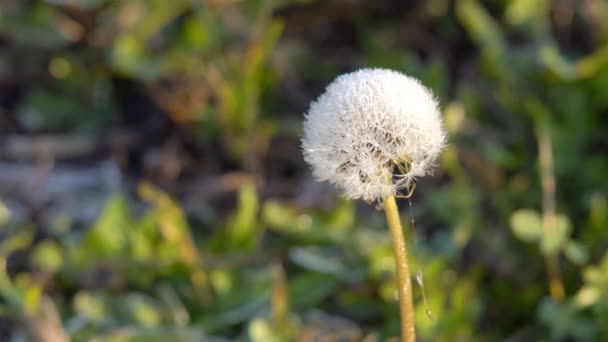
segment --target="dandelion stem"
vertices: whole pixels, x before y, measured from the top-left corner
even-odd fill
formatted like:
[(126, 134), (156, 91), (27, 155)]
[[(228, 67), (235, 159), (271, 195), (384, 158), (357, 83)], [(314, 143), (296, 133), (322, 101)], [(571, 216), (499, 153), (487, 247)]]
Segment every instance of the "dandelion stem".
[(384, 197), (384, 208), (392, 239), (393, 251), (395, 259), (399, 300), (401, 323), (401, 333), (403, 342), (411, 342), (415, 341), (414, 309), (410, 274), (406, 247), (397, 204), (394, 196)]

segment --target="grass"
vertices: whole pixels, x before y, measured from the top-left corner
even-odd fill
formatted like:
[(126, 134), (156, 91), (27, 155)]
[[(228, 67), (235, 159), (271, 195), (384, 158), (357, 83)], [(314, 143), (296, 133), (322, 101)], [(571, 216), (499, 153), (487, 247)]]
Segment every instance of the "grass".
[[(531, 5), (526, 1), (482, 1), (478, 0), (402, 2), (260, 1), (225, 2), (88, 0), (63, 5), (37, 0), (0, 3), (0, 266), (0, 340), (19, 339), (45, 325), (49, 333), (63, 332), (75, 341), (212, 340), (288, 341), (323, 336), (352, 341), (381, 340), (399, 335), (400, 317), (396, 307), (392, 245), (381, 212), (343, 200), (326, 185), (314, 185), (298, 144), (303, 110), (336, 75), (360, 67), (391, 67), (418, 77), (440, 97), (450, 142), (435, 175), (418, 184), (414, 214), (418, 237), (409, 259), (425, 273), (426, 306), (417, 287), (413, 292), (416, 332), (422, 341), (551, 340), (595, 341), (608, 339), (608, 255), (606, 249), (608, 163), (605, 159), (608, 101), (604, 95), (608, 79), (606, 8), (601, 1), (593, 11), (578, 3), (566, 9), (556, 0)], [(553, 300), (547, 287), (545, 257), (558, 265), (564, 290), (563, 301)], [(542, 183), (551, 168), (555, 193)], [(546, 231), (546, 215), (554, 216), (553, 232)], [(539, 148), (539, 122), (548, 139)], [(546, 151), (552, 151), (553, 166), (546, 168)]]

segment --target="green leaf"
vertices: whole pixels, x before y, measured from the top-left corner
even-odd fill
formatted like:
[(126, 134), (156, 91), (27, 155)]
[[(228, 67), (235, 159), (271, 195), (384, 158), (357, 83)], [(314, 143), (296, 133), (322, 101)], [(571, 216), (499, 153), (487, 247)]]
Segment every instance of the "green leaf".
[(124, 248), (126, 245), (126, 233), (129, 228), (130, 214), (129, 209), (125, 200), (121, 195), (114, 195), (108, 201), (101, 215), (98, 219), (93, 228), (89, 231), (85, 241), (85, 246), (98, 253), (103, 256), (119, 256), (126, 252)]
[(515, 26), (529, 26), (532, 28), (545, 29), (549, 22), (548, 18), (548, 14), (550, 7), (550, 2), (546, 0), (528, 1), (530, 0), (512, 0), (506, 9), (505, 18), (508, 23)]
[(38, 310), (41, 303), (42, 297), (42, 288), (37, 285), (31, 285), (26, 288), (24, 293), (23, 302), (24, 310), (29, 314), (35, 314)]
[(53, 272), (57, 270), (61, 265), (63, 261), (62, 251), (60, 245), (53, 241), (44, 241), (37, 246), (34, 252), (32, 257), (35, 264), (42, 269), (46, 271)]
[(564, 248), (564, 252), (566, 256), (569, 260), (575, 264), (579, 265), (583, 265), (588, 259), (588, 251), (585, 245), (579, 242), (571, 240), (565, 244)]
[(81, 291), (76, 294), (73, 300), (73, 308), (76, 313), (87, 321), (95, 323), (110, 322), (114, 321), (114, 318), (109, 309), (109, 298), (98, 292), (91, 292)]
[(535, 242), (541, 239), (543, 232), (542, 221), (540, 215), (536, 211), (529, 209), (520, 209), (512, 214), (510, 220), (510, 225), (513, 232), (520, 240), (527, 242)]
[(473, 40), (493, 57), (497, 59), (502, 58), (501, 54), (504, 49), (504, 37), (499, 25), (496, 21), (488, 12), (480, 2), (476, 0), (462, 0), (456, 2), (456, 13), (459, 20)]
[(139, 293), (131, 293), (125, 298), (125, 302), (131, 317), (138, 325), (151, 327), (160, 325), (162, 316), (159, 303), (151, 298)]
[[(0, 7), (0, 30), (4, 36), (8, 36), (11, 40), (29, 47), (44, 51), (44, 49), (55, 49), (65, 47), (75, 37), (70, 37), (66, 34), (65, 30), (61, 31), (62, 23), (66, 21), (64, 16), (50, 6), (34, 5), (26, 5), (29, 7), (27, 11), (17, 11), (9, 10), (10, 6), (7, 7), (3, 1)], [(25, 6), (11, 6), (16, 8), (25, 7)]]
[(301, 242), (314, 243), (331, 243), (340, 244), (348, 241), (348, 237), (353, 236), (350, 232), (354, 218), (354, 213), (349, 205), (340, 206), (327, 215), (322, 213), (317, 215), (313, 215), (302, 211), (274, 200), (269, 200), (264, 203), (262, 210), (262, 220), (269, 228), (281, 234), (297, 240)]
[[(160, 260), (167, 261), (171, 260), (175, 261), (179, 260), (190, 267), (195, 267), (200, 261), (200, 254), (194, 242), (186, 215), (177, 202), (164, 192), (152, 185), (146, 182), (142, 182), (138, 187), (138, 192), (142, 199), (152, 204), (153, 210), (149, 213), (153, 216), (147, 217), (150, 221), (140, 228), (148, 234), (155, 235), (154, 228), (156, 227), (162, 239), (156, 249), (156, 255)], [(149, 239), (153, 239), (151, 235)]]
[(540, 321), (549, 328), (551, 335), (551, 340), (563, 340), (570, 337), (578, 341), (587, 341), (594, 340), (595, 330), (592, 322), (582, 315), (575, 306), (570, 303), (559, 304), (549, 299), (546, 299), (539, 305), (537, 314)]
[(21, 291), (13, 282), (7, 270), (8, 257), (12, 252), (29, 247), (31, 245), (33, 237), (33, 233), (31, 229), (26, 229), (6, 238), (0, 242), (0, 295), (6, 303), (7, 302), (12, 309), (21, 309), (21, 305), (23, 300)]
[(309, 273), (295, 277), (289, 281), (289, 301), (295, 310), (299, 310), (316, 306), (328, 296), (336, 289), (338, 282), (334, 276), (316, 273)]
[(574, 303), (580, 308), (585, 308), (589, 306), (593, 305), (601, 298), (603, 291), (599, 288), (592, 286), (588, 285), (583, 287), (575, 294), (574, 299)]
[(260, 236), (260, 232), (257, 218), (259, 209), (259, 203), (257, 193), (255, 186), (252, 182), (246, 182), (241, 188), (238, 195), (238, 206), (237, 210), (229, 224), (228, 231), (228, 240), (231, 247), (241, 250), (251, 250), (254, 246)]
[(316, 246), (310, 246), (306, 247), (295, 247), (290, 250), (289, 257), (292, 262), (306, 269), (334, 276), (347, 281), (352, 281), (360, 277), (359, 270), (347, 267), (339, 257), (335, 256), (335, 251), (333, 254), (331, 249), (326, 249)]
[(259, 284), (250, 285), (246, 286), (224, 295), (218, 299), (217, 307), (213, 314), (207, 315), (202, 319), (201, 324), (207, 332), (212, 332), (223, 329), (250, 320), (254, 317), (269, 309), (270, 293), (270, 284), (267, 283), (262, 286)]
[(278, 342), (282, 341), (276, 330), (272, 325), (270, 321), (261, 319), (254, 319), (249, 322), (248, 331), (249, 338), (253, 342)]

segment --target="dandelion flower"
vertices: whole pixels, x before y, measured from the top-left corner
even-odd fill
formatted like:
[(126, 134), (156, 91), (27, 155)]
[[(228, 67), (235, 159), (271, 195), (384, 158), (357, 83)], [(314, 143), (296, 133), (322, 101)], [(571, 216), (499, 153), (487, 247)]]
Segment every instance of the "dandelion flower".
[(382, 69), (363, 69), (337, 77), (326, 89), (325, 93), (312, 103), (307, 113), (304, 128), (303, 148), (305, 160), (312, 166), (315, 177), (322, 181), (329, 181), (342, 189), (347, 197), (353, 199), (362, 199), (369, 202), (396, 195), (412, 186), (415, 179), (430, 172), (438, 155), (445, 146), (446, 134), (442, 124), (437, 101), (429, 90), (416, 79), (392, 70)]
[(395, 196), (405, 189), (412, 190), (415, 179), (429, 173), (437, 157), (445, 145), (446, 134), (442, 124), (437, 102), (432, 93), (417, 80), (397, 72), (384, 69), (363, 69), (358, 71), (340, 76), (329, 85), (324, 93), (310, 106), (304, 125), (303, 151), (305, 160), (312, 166), (314, 175), (320, 180), (330, 182), (341, 188), (347, 197), (371, 202), (375, 200), (382, 201), (391, 235), (395, 260), (400, 309), (402, 341), (415, 342), (414, 308), (407, 251)]

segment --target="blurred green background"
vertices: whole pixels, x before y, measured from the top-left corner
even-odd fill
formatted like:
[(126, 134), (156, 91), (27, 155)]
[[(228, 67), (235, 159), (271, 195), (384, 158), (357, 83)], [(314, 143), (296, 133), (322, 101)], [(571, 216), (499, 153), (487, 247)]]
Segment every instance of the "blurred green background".
[[(422, 341), (608, 341), (608, 153), (608, 3), (603, 0), (374, 0), (1, 0), (0, 11), (0, 341), (384, 341), (400, 334), (390, 241), (383, 214), (368, 204), (343, 200), (337, 191), (314, 181), (300, 151), (301, 122), (308, 106), (337, 75), (363, 67), (388, 67), (420, 78), (439, 97), (450, 141), (434, 176), (420, 179), (411, 204), (400, 199), (416, 279), (415, 294), (418, 335)], [(548, 277), (554, 278), (554, 292), (549, 292)]]

